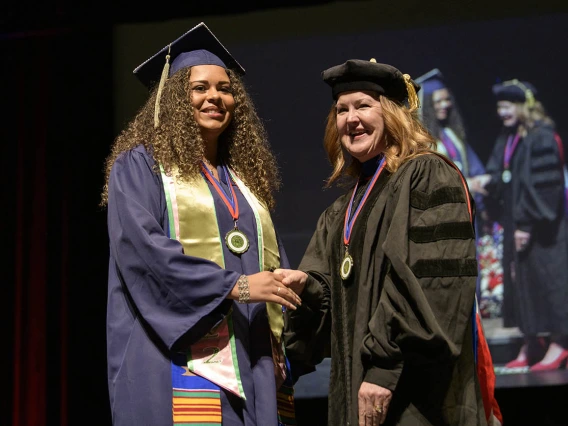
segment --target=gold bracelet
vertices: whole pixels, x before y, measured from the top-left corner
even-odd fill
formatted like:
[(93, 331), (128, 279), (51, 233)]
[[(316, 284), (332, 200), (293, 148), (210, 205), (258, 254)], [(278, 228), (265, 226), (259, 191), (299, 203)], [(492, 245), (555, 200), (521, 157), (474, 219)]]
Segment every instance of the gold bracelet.
[(237, 281), (239, 297), (238, 302), (241, 303), (245, 303), (245, 304), (250, 302), (250, 292), (248, 278), (246, 275), (241, 275)]

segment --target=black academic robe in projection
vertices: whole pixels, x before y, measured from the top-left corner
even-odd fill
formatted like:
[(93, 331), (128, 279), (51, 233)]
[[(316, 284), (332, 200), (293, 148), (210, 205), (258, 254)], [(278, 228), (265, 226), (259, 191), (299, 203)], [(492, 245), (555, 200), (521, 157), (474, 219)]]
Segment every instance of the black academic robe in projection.
[(394, 174), (382, 173), (355, 223), (349, 251), (354, 259), (354, 270), (345, 282), (340, 277), (339, 270), (344, 254), (343, 236), (344, 218), (351, 192), (341, 197), (321, 215), (315, 232), (299, 267), (310, 275), (302, 297), (303, 305), (295, 312), (287, 313), (285, 340), (293, 374), (306, 374), (326, 355), (326, 344), (331, 343), (331, 367), (328, 420), (331, 426), (358, 425), (358, 391), (363, 380), (389, 389), (394, 393), (385, 425), (485, 425), (486, 421), (475, 367), (472, 323), (477, 271), (474, 234), (466, 201), (466, 193), (458, 172), (436, 155), (430, 154), (408, 161)]
[[(189, 345), (202, 337), (226, 316), (231, 307), (239, 366), (246, 402), (221, 388), (221, 401), (224, 425), (277, 426), (276, 387), (269, 327), (265, 303), (242, 304), (226, 299), (241, 274), (259, 273), (257, 230), (253, 212), (239, 189), (235, 186), (240, 211), (239, 228), (249, 236), (251, 245), (248, 251), (238, 257), (223, 244), (225, 269), (208, 260), (183, 254), (182, 244), (168, 236), (169, 223), (166, 200), (160, 175), (153, 171), (154, 160), (140, 145), (119, 157), (113, 167), (109, 186), (108, 227), (110, 239), (107, 328), (108, 382), (113, 422), (115, 426), (172, 426), (172, 391), (171, 358), (177, 353), (186, 353)], [(234, 222), (221, 198), (210, 184), (215, 206), (220, 234), (224, 235), (234, 227)], [(287, 268), (286, 255), (280, 245), (281, 264)]]
[[(568, 260), (565, 209), (564, 179), (561, 158), (552, 127), (541, 125), (530, 130), (526, 136), (520, 140), (512, 156), (510, 165), (511, 181), (504, 183), (502, 177), (505, 147), (509, 134), (503, 133), (498, 139), (487, 165), (487, 172), (491, 174), (491, 180), (486, 188), (489, 193), (486, 203), (490, 213), (504, 227), (503, 252), (504, 294), (502, 313), (505, 327), (517, 326), (527, 335), (535, 335), (540, 332), (553, 332), (568, 335)], [(516, 252), (513, 232), (518, 229), (530, 233), (530, 243), (524, 251)], [(511, 263), (515, 270), (514, 279), (511, 273)]]

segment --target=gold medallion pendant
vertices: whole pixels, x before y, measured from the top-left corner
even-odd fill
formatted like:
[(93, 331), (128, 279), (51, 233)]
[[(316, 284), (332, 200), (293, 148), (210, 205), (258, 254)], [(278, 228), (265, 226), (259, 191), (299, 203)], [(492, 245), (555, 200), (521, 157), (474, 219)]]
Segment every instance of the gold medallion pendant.
[(228, 193), (224, 190), (221, 184), (209, 169), (206, 167), (204, 162), (202, 160), (201, 165), (202, 172), (207, 179), (213, 186), (215, 190), (223, 201), (232, 217), (234, 221), (234, 228), (225, 235), (225, 242), (230, 251), (239, 255), (245, 253), (249, 248), (249, 241), (246, 235), (238, 229), (237, 223), (239, 218), (239, 209), (238, 200), (226, 165), (221, 166), (225, 178), (225, 182), (229, 189)]
[(353, 264), (354, 264), (352, 256), (346, 251), (345, 255), (340, 267), (340, 275), (343, 280), (347, 280), (351, 274), (353, 268)]
[(237, 228), (233, 229), (226, 234), (225, 239), (226, 244), (230, 251), (236, 254), (241, 254), (245, 253), (248, 249), (250, 244), (248, 239), (246, 235), (241, 231)]
[(371, 191), (378, 179), (386, 163), (385, 162), (386, 157), (380, 155), (377, 159), (377, 167), (368, 185), (352, 216), (351, 212), (354, 207), (354, 198), (362, 178), (360, 177), (354, 188), (348, 205), (345, 214), (343, 234), (343, 242), (345, 246), (345, 255), (340, 267), (340, 275), (343, 280), (347, 280), (350, 276), (353, 268), (354, 261), (348, 250), (351, 238), (351, 232), (356, 220), (364, 205)]

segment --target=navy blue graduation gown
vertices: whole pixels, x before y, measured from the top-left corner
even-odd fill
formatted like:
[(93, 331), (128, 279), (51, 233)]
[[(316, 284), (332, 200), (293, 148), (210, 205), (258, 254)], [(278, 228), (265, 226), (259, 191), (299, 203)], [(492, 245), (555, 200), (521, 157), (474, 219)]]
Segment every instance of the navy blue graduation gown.
[[(233, 308), (233, 321), (239, 365), (246, 401), (221, 389), (221, 399), (224, 425), (277, 425), (276, 390), (269, 329), (265, 303), (240, 304), (226, 298), (241, 274), (249, 275), (259, 272), (257, 235), (254, 214), (241, 192), (235, 186), (240, 208), (239, 228), (249, 236), (251, 243), (249, 250), (241, 256), (234, 255), (223, 243), (225, 270), (209, 260), (185, 255), (181, 244), (167, 235), (169, 227), (166, 200), (160, 175), (153, 171), (154, 162), (143, 146), (120, 155), (113, 166), (109, 182), (108, 229), (110, 240), (107, 328), (108, 382), (113, 422), (115, 426), (135, 425), (172, 426), (172, 402), (171, 359), (174, 354), (186, 352), (189, 345), (204, 335)], [(221, 236), (233, 228), (234, 222), (222, 200), (211, 186)], [(289, 268), (285, 253), (279, 241), (282, 268)]]

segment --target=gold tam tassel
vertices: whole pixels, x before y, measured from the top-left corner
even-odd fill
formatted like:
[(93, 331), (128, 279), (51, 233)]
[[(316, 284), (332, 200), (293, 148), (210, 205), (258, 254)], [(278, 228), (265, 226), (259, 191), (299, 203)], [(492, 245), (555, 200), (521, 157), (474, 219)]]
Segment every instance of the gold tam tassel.
[(525, 101), (528, 108), (534, 108), (535, 104), (535, 98), (533, 92), (529, 89), (525, 87)]
[(169, 75), (170, 64), (169, 64), (171, 44), (168, 49), (168, 53), (166, 56), (166, 62), (164, 65), (161, 76), (156, 96), (154, 118), (154, 128), (158, 128), (160, 123), (159, 121), (160, 107), (160, 101), (162, 92), (166, 81)]
[(420, 104), (419, 99), (413, 84), (412, 84), (410, 75), (408, 74), (404, 74), (403, 76), (407, 91), (408, 95), (409, 106), (411, 110), (415, 110), (415, 109), (419, 108)]

